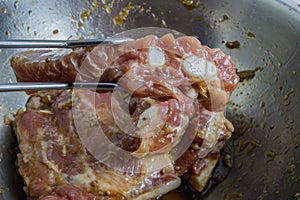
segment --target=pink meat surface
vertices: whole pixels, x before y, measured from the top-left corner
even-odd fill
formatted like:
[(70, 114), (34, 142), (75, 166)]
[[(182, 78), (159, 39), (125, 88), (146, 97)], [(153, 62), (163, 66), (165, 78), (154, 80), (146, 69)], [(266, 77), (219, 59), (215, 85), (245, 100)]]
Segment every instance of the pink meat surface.
[[(151, 165), (156, 165), (156, 162), (170, 162), (166, 157), (156, 156), (155, 160), (145, 161), (141, 163), (137, 163), (133, 159), (121, 166), (115, 166), (114, 170), (102, 164), (90, 154), (82, 143), (79, 137), (76, 129), (79, 126), (85, 126), (85, 120), (77, 122), (77, 127), (74, 124), (74, 117), (72, 116), (71, 91), (67, 90), (55, 95), (55, 99), (49, 98), (49, 94), (40, 93), (32, 96), (27, 105), (27, 110), (17, 116), (15, 121), (16, 125), (16, 131), (19, 137), (19, 145), (21, 152), (18, 157), (19, 169), (24, 178), (25, 184), (25, 190), (30, 197), (46, 199), (127, 199), (136, 198), (147, 193), (156, 194), (158, 189), (162, 189), (161, 193), (165, 193), (177, 187), (180, 181), (176, 175), (173, 168), (169, 166), (143, 174), (142, 170), (147, 168)], [(89, 96), (96, 95), (95, 107), (100, 116), (105, 111), (105, 124), (100, 125), (110, 137), (120, 130), (110, 131), (109, 129), (117, 128), (109, 115), (110, 110), (106, 103), (107, 99), (111, 98), (110, 94), (95, 93), (87, 90), (76, 92), (75, 97), (77, 98), (76, 105), (84, 108), (92, 106)], [(106, 158), (113, 162), (118, 158), (118, 156), (106, 154)], [(81, 115), (84, 118), (90, 117), (89, 113), (85, 113), (86, 109), (83, 109)], [(89, 123), (89, 127), (80, 127), (90, 131), (90, 126), (96, 126)], [(33, 108), (31, 101), (36, 101)], [(89, 118), (90, 122), (98, 119)], [(101, 141), (97, 141), (97, 145), (101, 145)], [(109, 152), (109, 149), (101, 149), (104, 151)], [(117, 167), (123, 168), (118, 172)], [(48, 99), (53, 103), (48, 103)], [(165, 173), (160, 173), (162, 169)]]
[(18, 136), (20, 152), (18, 162), (20, 174), (24, 177), (25, 191), (28, 197), (45, 200), (84, 199), (147, 199), (159, 196), (177, 188), (180, 184), (180, 177), (185, 174), (189, 174), (188, 179), (197, 190), (201, 191), (209, 179), (225, 140), (229, 139), (234, 127), (225, 117), (224, 113), (230, 95), (237, 85), (238, 79), (233, 61), (219, 49), (211, 49), (203, 45), (194, 37), (181, 37), (176, 39), (169, 33), (161, 38), (152, 35), (118, 45), (102, 45), (71, 50), (47, 51), (33, 51), (21, 52), (12, 58), (11, 65), (19, 82), (56, 81), (60, 82), (87, 81), (97, 82), (102, 81), (118, 83), (120, 87), (112, 92), (100, 93), (89, 90), (42, 91), (31, 93), (24, 112), (19, 112), (15, 119), (15, 129)]
[[(19, 82), (35, 82), (52, 81), (63, 82), (84, 81), (116, 81), (123, 75), (123, 87), (130, 89), (137, 84), (139, 86), (135, 92), (140, 95), (162, 96), (171, 95), (175, 95), (170, 86), (175, 86), (197, 84), (204, 82), (207, 77), (195, 77), (187, 71), (183, 65), (183, 61), (194, 55), (198, 59), (204, 59), (209, 62), (214, 64), (218, 72), (218, 77), (222, 85), (221, 88), (230, 93), (235, 89), (239, 79), (236, 73), (235, 65), (229, 56), (224, 54), (220, 49), (211, 49), (203, 45), (194, 37), (182, 37), (175, 39), (170, 33), (160, 38), (152, 35), (142, 38), (117, 45), (99, 45), (95, 47), (89, 47), (76, 49), (72, 51), (65, 50), (49, 51), (29, 51), (17, 54), (11, 60), (12, 67)], [(154, 47), (161, 49), (164, 54), (165, 60), (163, 64), (164, 69), (158, 69), (149, 65), (149, 49)], [(213, 110), (218, 110), (219, 107), (224, 107), (228, 100), (222, 96), (212, 99), (221, 105)], [(151, 80), (156, 87), (150, 87), (146, 85)], [(205, 68), (205, 66), (196, 66), (200, 68)], [(213, 92), (213, 88), (206, 93)]]

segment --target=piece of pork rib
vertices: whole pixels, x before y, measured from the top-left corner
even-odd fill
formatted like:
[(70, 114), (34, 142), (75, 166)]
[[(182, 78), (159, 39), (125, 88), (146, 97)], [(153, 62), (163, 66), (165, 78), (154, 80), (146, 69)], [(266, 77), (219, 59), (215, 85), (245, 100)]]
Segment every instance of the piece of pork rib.
[[(91, 81), (95, 82), (102, 81), (118, 82), (119, 78), (126, 74), (123, 87), (129, 89), (133, 85), (139, 85), (140, 89), (136, 91), (137, 95), (143, 95), (148, 94), (154, 96), (161, 96), (162, 93), (172, 95), (171, 89), (165, 84), (170, 84), (178, 86), (178, 84), (192, 84), (199, 96), (199, 100), (207, 109), (215, 111), (225, 110), (226, 105), (230, 94), (235, 88), (239, 79), (236, 73), (235, 65), (229, 56), (225, 54), (218, 48), (214, 49), (209, 48), (203, 45), (194, 37), (185, 36), (175, 39), (170, 33), (161, 38), (151, 35), (135, 40), (116, 45), (100, 45), (93, 47), (78, 48), (73, 50), (59, 50), (47, 51), (43, 50), (22, 52), (14, 56), (11, 60), (11, 65), (19, 82), (43, 82), (47, 81), (56, 82)], [(163, 53), (163, 66), (168, 66), (168, 70), (161, 69), (156, 72), (151, 65), (151, 57), (150, 52), (154, 49), (157, 53), (157, 49)], [(141, 77), (145, 81), (153, 81), (155, 86), (150, 88), (141, 81)], [(216, 70), (218, 74), (210, 74)], [(162, 73), (162, 75), (157, 76), (157, 73)], [(194, 67), (199, 68), (195, 71)]]
[[(233, 129), (231, 123), (223, 116), (230, 94), (237, 85), (238, 77), (235, 72), (235, 66), (230, 57), (226, 55), (219, 49), (211, 49), (202, 45), (195, 37), (183, 37), (176, 39), (169, 34), (161, 38), (149, 36), (130, 42), (118, 45), (101, 45), (94, 47), (80, 48), (72, 50), (48, 51), (31, 51), (18, 54), (12, 58), (11, 63), (18, 81), (57, 81), (61, 82), (86, 81), (107, 81), (116, 82), (129, 91), (134, 91), (133, 97), (138, 99), (138, 104), (132, 114), (133, 122), (141, 127), (154, 126), (154, 136), (143, 139), (125, 135), (116, 125), (111, 109), (111, 93), (98, 94), (91, 91), (78, 91), (73, 97), (71, 90), (60, 92), (40, 92), (31, 96), (26, 111), (16, 117), (17, 132), (19, 136), (21, 153), (19, 157), (20, 172), (25, 179), (27, 196), (47, 198), (73, 198), (74, 194), (83, 195), (87, 198), (143, 198), (154, 197), (165, 193), (176, 188), (180, 183), (179, 176), (184, 174), (193, 168), (196, 173), (191, 174), (190, 179), (192, 183), (199, 191), (202, 187), (198, 183), (205, 183), (210, 176), (201, 177), (202, 173), (207, 174), (211, 172), (216, 160), (216, 156), (211, 159), (211, 153), (218, 155), (219, 149), (214, 148), (229, 138)], [(200, 116), (196, 126), (198, 130), (192, 146), (174, 163), (179, 170), (175, 171), (168, 154), (170, 149), (164, 151), (149, 163), (149, 159), (143, 160), (143, 156), (167, 145), (172, 148), (178, 144), (183, 136), (190, 136), (185, 131), (189, 129), (188, 123), (192, 121), (196, 112), (194, 104), (198, 104)], [(99, 159), (93, 156), (111, 150), (100, 140), (96, 140), (97, 130), (94, 126), (100, 126), (105, 135), (110, 139), (113, 144), (130, 152), (135, 156), (142, 155), (141, 162), (131, 158), (126, 165), (120, 165), (118, 156), (122, 158), (121, 154), (115, 155), (105, 154)], [(163, 54), (163, 61), (162, 66), (152, 66), (150, 51), (158, 51)], [(152, 119), (159, 119), (156, 124), (144, 123), (140, 116), (157, 115), (153, 112), (158, 112), (159, 116)], [(79, 136), (79, 132), (84, 132), (84, 138), (88, 138), (93, 150), (86, 149)], [(144, 167), (165, 166), (145, 174)], [(115, 165), (114, 169), (103, 165), (100, 161), (104, 159)], [(30, 170), (39, 168), (44, 170), (37, 171), (39, 178), (33, 176)], [(200, 169), (206, 161), (209, 162), (209, 170)], [(76, 115), (71, 114), (79, 108)], [(165, 126), (160, 130), (155, 127)], [(170, 128), (175, 130), (171, 135)], [(96, 109), (96, 117), (92, 114)], [(121, 112), (117, 117), (123, 117)], [(96, 181), (101, 179), (101, 185)], [(125, 122), (124, 127), (128, 121), (120, 119)]]
[[(109, 111), (106, 102), (110, 98), (110, 94), (102, 93), (94, 93), (88, 90), (78, 91), (72, 102), (72, 94), (71, 90), (56, 92), (44, 92), (38, 93), (32, 96), (27, 104), (27, 109), (23, 112), (19, 112), (15, 119), (16, 132), (18, 136), (20, 152), (18, 159), (19, 170), (24, 179), (25, 185), (25, 191), (29, 198), (48, 200), (57, 200), (70, 199), (74, 200), (85, 199), (147, 199), (155, 197), (168, 192), (176, 188), (180, 185), (180, 179), (175, 174), (170, 158), (164, 154), (153, 157), (153, 159), (146, 159), (141, 162), (133, 162), (129, 161), (123, 165), (118, 166), (116, 165), (114, 169), (101, 163), (92, 155), (87, 150), (80, 139), (77, 132), (72, 113), (72, 108), (76, 106), (85, 107), (94, 107), (93, 103), (100, 112), (100, 119), (102, 110)], [(110, 130), (114, 124), (107, 114), (108, 118), (104, 119), (106, 127), (102, 126), (105, 133), (112, 134)], [(89, 96), (96, 95), (95, 102), (90, 102)], [(152, 166), (159, 166), (163, 163), (166, 163), (165, 167), (156, 169)], [(118, 157), (118, 155), (109, 157), (113, 163)], [(77, 122), (77, 127), (84, 124)], [(90, 118), (91, 123), (96, 119)], [(155, 169), (148, 172), (148, 168)], [(101, 147), (101, 141), (97, 142)], [(88, 113), (85, 117), (89, 117)], [(88, 126), (86, 130), (90, 130)]]

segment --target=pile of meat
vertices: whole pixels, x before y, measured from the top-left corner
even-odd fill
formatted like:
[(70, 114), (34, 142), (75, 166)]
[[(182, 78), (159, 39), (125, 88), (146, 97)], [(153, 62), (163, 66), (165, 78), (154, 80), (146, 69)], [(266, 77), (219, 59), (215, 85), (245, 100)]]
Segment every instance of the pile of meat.
[(19, 170), (24, 179), (27, 198), (48, 200), (69, 199), (149, 199), (159, 196), (177, 188), (180, 184), (183, 177), (191, 182), (194, 188), (201, 192), (209, 178), (216, 164), (225, 141), (230, 138), (233, 128), (232, 124), (225, 118), (224, 113), (230, 95), (238, 83), (235, 66), (232, 60), (219, 49), (211, 49), (203, 45), (194, 37), (182, 37), (175, 39), (170, 33), (160, 38), (152, 35), (117, 45), (103, 45), (66, 50), (32, 51), (22, 52), (12, 57), (11, 64), (18, 82), (75, 82), (113, 82), (119, 84), (115, 90), (107, 92), (90, 89), (80, 89), (30, 92), (30, 96), (24, 111), (18, 113), (15, 118), (14, 127), (18, 136), (20, 152), (18, 156)]

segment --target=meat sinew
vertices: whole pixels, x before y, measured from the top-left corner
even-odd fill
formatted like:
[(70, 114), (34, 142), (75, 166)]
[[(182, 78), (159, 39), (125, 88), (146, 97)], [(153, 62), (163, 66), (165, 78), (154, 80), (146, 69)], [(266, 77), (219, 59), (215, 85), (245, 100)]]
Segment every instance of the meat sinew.
[(24, 179), (26, 193), (30, 198), (48, 200), (71, 199), (147, 199), (159, 196), (177, 188), (181, 181), (180, 177), (186, 177), (198, 191), (202, 190), (210, 177), (225, 141), (230, 138), (233, 128), (232, 124), (225, 118), (224, 112), (230, 95), (237, 85), (238, 79), (233, 61), (219, 49), (211, 49), (202, 45), (195, 37), (181, 37), (176, 39), (170, 33), (160, 38), (152, 35), (117, 45), (101, 45), (93, 47), (59, 51), (29, 51), (17, 54), (10, 60), (18, 82), (60, 81), (58, 82), (89, 81), (97, 82), (102, 81), (118, 83), (119, 87), (112, 92), (100, 93), (90, 90), (78, 89), (59, 91), (42, 91), (31, 93), (24, 112), (19, 112), (15, 119), (15, 129), (18, 136), (20, 152), (18, 159), (19, 170)]

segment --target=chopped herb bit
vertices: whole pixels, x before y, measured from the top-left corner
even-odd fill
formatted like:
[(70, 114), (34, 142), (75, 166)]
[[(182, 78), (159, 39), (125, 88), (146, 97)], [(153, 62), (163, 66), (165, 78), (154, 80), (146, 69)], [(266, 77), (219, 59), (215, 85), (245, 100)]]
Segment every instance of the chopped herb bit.
[(231, 42), (229, 41), (225, 43), (225, 46), (230, 49), (239, 49), (240, 48), (240, 44), (239, 41), (233, 41)]
[(199, 1), (189, 0), (177, 0), (181, 3), (182, 3), (183, 6), (189, 10), (199, 7), (200, 3)]

